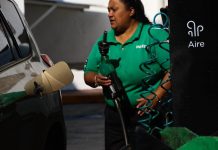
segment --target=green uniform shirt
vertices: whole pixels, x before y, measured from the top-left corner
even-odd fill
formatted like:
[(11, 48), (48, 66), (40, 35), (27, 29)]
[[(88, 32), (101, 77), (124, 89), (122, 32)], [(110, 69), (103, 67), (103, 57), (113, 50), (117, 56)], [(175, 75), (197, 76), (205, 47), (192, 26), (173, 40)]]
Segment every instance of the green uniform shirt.
[[(154, 90), (158, 87), (163, 76), (159, 76), (160, 72), (166, 71), (170, 68), (169, 55), (169, 45), (167, 41), (168, 33), (162, 29), (156, 28), (149, 29), (152, 25), (144, 25), (140, 22), (135, 32), (130, 39), (129, 39), (123, 44), (119, 43), (115, 38), (113, 29), (109, 30), (107, 36), (107, 40), (110, 44), (108, 55), (110, 60), (119, 60), (119, 64), (116, 68), (116, 72), (122, 83), (130, 102), (134, 108), (137, 103), (137, 99), (141, 98), (141, 93), (145, 96), (151, 93), (148, 93)], [(98, 42), (102, 40), (103, 34), (97, 41), (94, 45), (90, 54), (88, 57), (86, 65), (84, 67), (84, 72), (86, 73), (91, 71), (99, 73), (99, 66), (101, 62), (101, 55), (98, 46)], [(106, 98), (106, 103), (111, 106), (114, 106), (113, 102), (114, 101)], [(142, 84), (142, 80), (150, 84), (144, 90)], [(159, 41), (164, 41), (167, 43), (159, 45)], [(141, 64), (147, 63), (146, 67)], [(149, 46), (150, 48), (146, 50)]]

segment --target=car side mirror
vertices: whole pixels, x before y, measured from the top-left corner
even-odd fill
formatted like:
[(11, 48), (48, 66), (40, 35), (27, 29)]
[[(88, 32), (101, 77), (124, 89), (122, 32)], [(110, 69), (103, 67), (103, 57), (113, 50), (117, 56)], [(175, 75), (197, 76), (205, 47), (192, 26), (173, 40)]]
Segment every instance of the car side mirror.
[(70, 84), (73, 80), (74, 76), (71, 70), (67, 64), (63, 61), (61, 61), (52, 66), (46, 70), (45, 70), (39, 75), (27, 82), (24, 88), (26, 92), (27, 95), (44, 94), (48, 94), (59, 90), (68, 84)]

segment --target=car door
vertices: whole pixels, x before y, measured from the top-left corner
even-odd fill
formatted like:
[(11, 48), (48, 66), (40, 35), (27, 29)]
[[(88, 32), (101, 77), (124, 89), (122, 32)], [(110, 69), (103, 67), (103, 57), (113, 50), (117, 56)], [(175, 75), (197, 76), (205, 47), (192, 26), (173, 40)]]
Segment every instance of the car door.
[(27, 96), (24, 87), (27, 82), (41, 73), (48, 67), (43, 62), (40, 57), (40, 53), (33, 37), (23, 17), (16, 8), (16, 4), (12, 1), (5, 0), (1, 0), (0, 5), (0, 77), (0, 149), (9, 150), (13, 149), (26, 150), (42, 150), (44, 146), (53, 123), (58, 122), (64, 127), (61, 104), (60, 101), (61, 97), (58, 91), (50, 94), (42, 95), (36, 91), (35, 96)]

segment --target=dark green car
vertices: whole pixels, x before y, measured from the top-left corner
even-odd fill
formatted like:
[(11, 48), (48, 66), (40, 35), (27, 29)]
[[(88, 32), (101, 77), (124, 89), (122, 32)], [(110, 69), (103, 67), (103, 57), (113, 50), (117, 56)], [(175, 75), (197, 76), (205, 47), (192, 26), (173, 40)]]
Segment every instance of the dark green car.
[(0, 3), (0, 149), (3, 150), (66, 150), (66, 131), (62, 108), (62, 100), (60, 91), (56, 91), (48, 94), (40, 94), (40, 87), (36, 85), (34, 90), (35, 94), (33, 95), (27, 95), (25, 91), (25, 86), (28, 81), (40, 74), (45, 70), (50, 67), (51, 61), (47, 55), (41, 54), (25, 20), (23, 15), (18, 8), (15, 2), (11, 0), (1, 0)]

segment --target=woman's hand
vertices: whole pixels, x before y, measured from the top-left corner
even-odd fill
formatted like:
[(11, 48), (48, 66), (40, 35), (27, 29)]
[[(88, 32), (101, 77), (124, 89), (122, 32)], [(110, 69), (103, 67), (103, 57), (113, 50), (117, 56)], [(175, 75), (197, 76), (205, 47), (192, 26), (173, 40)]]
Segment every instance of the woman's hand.
[(95, 77), (95, 84), (98, 86), (107, 86), (111, 85), (111, 80), (107, 77), (100, 74), (96, 74)]
[[(148, 113), (152, 110), (150, 109), (155, 109), (156, 105), (157, 106), (159, 99), (158, 97), (153, 95), (152, 93), (150, 96), (149, 94), (148, 98), (147, 96), (145, 100), (145, 98), (141, 98), (137, 100), (138, 103), (136, 107), (138, 110), (139, 108), (138, 115), (142, 116), (145, 112), (149, 112)], [(145, 107), (146, 108), (141, 108), (141, 107)]]
[(107, 77), (100, 74), (98, 74), (95, 72), (88, 72), (84, 74), (84, 80), (86, 84), (94, 88), (96, 88), (98, 86), (106, 86), (111, 85), (111, 80)]

